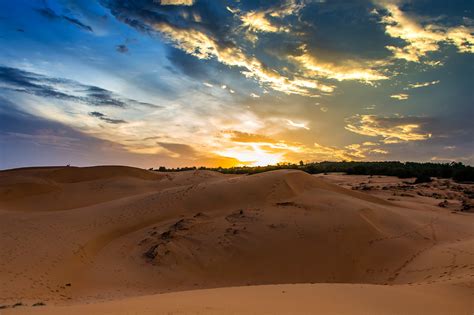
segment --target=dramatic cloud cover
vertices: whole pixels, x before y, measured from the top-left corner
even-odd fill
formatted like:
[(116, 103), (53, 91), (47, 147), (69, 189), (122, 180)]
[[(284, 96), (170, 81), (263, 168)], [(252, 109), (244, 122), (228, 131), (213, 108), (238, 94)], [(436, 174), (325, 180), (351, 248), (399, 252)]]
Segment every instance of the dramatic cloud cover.
[(422, 124), (426, 124), (425, 120), (421, 118), (403, 117), (378, 117), (374, 115), (357, 115), (346, 120), (347, 121), (346, 129), (352, 132), (371, 137), (382, 137), (384, 143), (396, 143), (402, 141), (416, 141), (425, 140), (431, 137), (432, 133), (421, 133)]
[(283, 162), (334, 160), (374, 160), (459, 161), (474, 164), (473, 116), (474, 32), (474, 5), (470, 0), (460, 2), (397, 0), (329, 1), (318, 0), (222, 1), (192, 0), (57, 0), (35, 1), (19, 0), (0, 3), (0, 26), (0, 145), (0, 168), (42, 164), (129, 164), (145, 167), (199, 165), (209, 166), (262, 165)]
[[(387, 48), (393, 52), (395, 58), (403, 59), (410, 61), (418, 62), (429, 53), (438, 51), (442, 43), (450, 44), (455, 46), (460, 53), (474, 53), (474, 27), (467, 25), (448, 26), (443, 24), (436, 23), (437, 19), (443, 17), (427, 17), (420, 14), (405, 12), (400, 8), (400, 1), (381, 1), (380, 7), (384, 9), (385, 13), (379, 13), (376, 8), (373, 13), (381, 16), (381, 21), (385, 26), (385, 30), (387, 34), (394, 38), (400, 38), (406, 43), (400, 47), (388, 45)], [(471, 14), (473, 12), (468, 10)]]

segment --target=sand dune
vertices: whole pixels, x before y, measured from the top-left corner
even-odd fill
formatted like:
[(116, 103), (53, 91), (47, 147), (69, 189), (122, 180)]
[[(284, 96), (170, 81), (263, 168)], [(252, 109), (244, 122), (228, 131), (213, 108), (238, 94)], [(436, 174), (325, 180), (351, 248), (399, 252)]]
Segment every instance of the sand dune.
[[(192, 171), (177, 173), (159, 173), (132, 168), (112, 167), (21, 169), (0, 173), (0, 304), (9, 307), (4, 310), (15, 313), (76, 314), (176, 313), (181, 314), (263, 313), (310, 314), (318, 310), (328, 314), (384, 313), (443, 314), (450, 309), (455, 314), (472, 314), (474, 293), (474, 214), (466, 212), (455, 212), (439, 206), (427, 196), (393, 196), (396, 188), (374, 189), (363, 192), (349, 187), (367, 179), (344, 176), (314, 176), (298, 171), (283, 170), (248, 176), (225, 175), (207, 171)], [(11, 308), (17, 301), (29, 306)], [(30, 307), (38, 301), (47, 306)]]
[(467, 311), (472, 307), (470, 295), (463, 291), (441, 286), (424, 285), (415, 287), (402, 286), (387, 286), (347, 284), (294, 284), (292, 285), (278, 285), (252, 286), (188, 291), (122, 299), (109, 302), (65, 306), (20, 308), (7, 310), (4, 314), (66, 314), (77, 315), (81, 314), (111, 315), (134, 314), (252, 314), (323, 314), (336, 315), (346, 314), (350, 315), (383, 314), (427, 314), (434, 315), (457, 314), (471, 314)]

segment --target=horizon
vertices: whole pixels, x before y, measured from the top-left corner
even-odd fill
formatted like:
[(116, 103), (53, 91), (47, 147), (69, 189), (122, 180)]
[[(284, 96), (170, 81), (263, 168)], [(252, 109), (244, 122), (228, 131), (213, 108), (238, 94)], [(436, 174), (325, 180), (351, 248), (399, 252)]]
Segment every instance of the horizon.
[(62, 166), (124, 165), (145, 168), (164, 166), (168, 168), (199, 166), (209, 167), (264, 166), (286, 163), (333, 161), (388, 161), (474, 164), (473, 84), (474, 64), (474, 3), (468, 0), (449, 4), (445, 1), (367, 0), (350, 2), (317, 0), (227, 1), (190, 0), (89, 1), (81, 0), (55, 0), (35, 1), (1, 2), (0, 27), (0, 169), (42, 166)]
[[(315, 164), (336, 164), (365, 163), (369, 164), (390, 163), (400, 163), (404, 165), (408, 164), (427, 165), (427, 164), (439, 166), (458, 166), (465, 167), (465, 169), (472, 169), (474, 166), (472, 165), (454, 161), (448, 162), (435, 162), (393, 161), (386, 160), (382, 161), (336, 161), (324, 160), (326, 161), (310, 162), (280, 162), (276, 164), (260, 165), (242, 165), (225, 167), (219, 166), (186, 165), (185, 166), (171, 167), (164, 165), (146, 167), (142, 167), (130, 165), (116, 164), (102, 164), (80, 165), (74, 165), (70, 164), (62, 165), (38, 165), (24, 166), (4, 169), (0, 169), (0, 172), (9, 171), (33, 169), (64, 168), (68, 167), (75, 168), (112, 167), (138, 168), (143, 170), (158, 171), (163, 168), (165, 172), (170, 171), (205, 170), (210, 170), (214, 171), (238, 169), (269, 169), (269, 171), (274, 170), (284, 170), (286, 166), (291, 167), (287, 169), (294, 169), (295, 165), (298, 168), (306, 167)], [(332, 173), (332, 171), (328, 171), (328, 173)], [(334, 172), (339, 173), (339, 171), (335, 171)]]

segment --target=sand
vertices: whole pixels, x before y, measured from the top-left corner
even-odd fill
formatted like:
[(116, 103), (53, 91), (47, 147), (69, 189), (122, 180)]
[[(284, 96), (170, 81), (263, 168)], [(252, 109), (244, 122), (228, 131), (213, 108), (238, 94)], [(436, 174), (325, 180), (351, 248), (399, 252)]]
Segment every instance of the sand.
[(103, 166), (88, 168), (63, 167), (22, 169), (0, 172), (0, 290), (0, 312), (7, 314), (312, 314), (473, 314), (474, 308), (474, 212), (458, 210), (471, 203), (473, 185), (461, 185), (438, 179), (432, 183), (413, 185), (392, 177), (332, 175), (310, 175), (296, 170), (283, 170), (253, 175), (227, 175), (206, 171), (190, 171), (178, 173), (161, 173), (126, 167)]
[(459, 314), (468, 314), (470, 296), (464, 292), (441, 286), (420, 286), (415, 288), (406, 286), (389, 286), (346, 284), (288, 284), (286, 285), (269, 285), (186, 291), (123, 299), (110, 302), (66, 306), (44, 307), (20, 307), (6, 311), (5, 314), (69, 314), (73, 315), (92, 314), (102, 315), (139, 314), (272, 314), (384, 314), (428, 314), (432, 315)]

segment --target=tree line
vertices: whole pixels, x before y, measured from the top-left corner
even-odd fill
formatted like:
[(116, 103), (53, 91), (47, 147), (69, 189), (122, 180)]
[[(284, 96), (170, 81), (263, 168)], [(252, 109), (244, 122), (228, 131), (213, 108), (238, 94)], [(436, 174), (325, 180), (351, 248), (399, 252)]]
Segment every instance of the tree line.
[(282, 169), (296, 169), (304, 171), (310, 174), (337, 172), (341, 172), (351, 175), (377, 175), (396, 176), (400, 178), (416, 178), (416, 182), (424, 182), (429, 181), (431, 177), (444, 178), (451, 178), (456, 181), (463, 182), (474, 182), (474, 167), (458, 162), (444, 163), (428, 163), (391, 161), (377, 162), (356, 162), (352, 161), (332, 162), (328, 161), (322, 162), (303, 163), (301, 160), (299, 164), (291, 163), (280, 163), (276, 165), (260, 166), (242, 166), (226, 168), (218, 167), (214, 168), (202, 167), (193, 167), (167, 168), (162, 166), (157, 169), (149, 169), (162, 172), (174, 172), (194, 170), (208, 170), (215, 171), (226, 174), (253, 174)]

